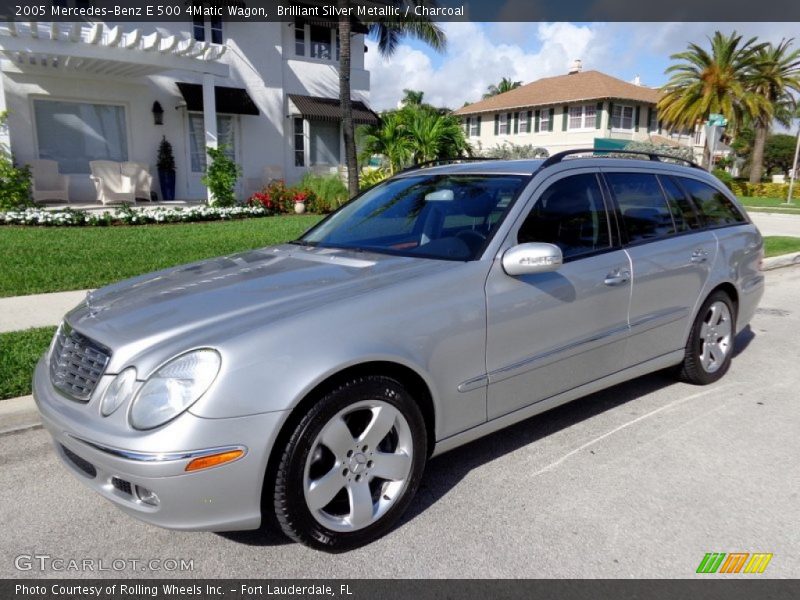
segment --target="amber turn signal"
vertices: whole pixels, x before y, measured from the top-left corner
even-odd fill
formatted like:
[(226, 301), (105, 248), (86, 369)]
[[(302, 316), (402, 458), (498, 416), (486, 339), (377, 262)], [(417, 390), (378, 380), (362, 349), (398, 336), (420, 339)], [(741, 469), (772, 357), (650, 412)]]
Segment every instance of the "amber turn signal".
[(187, 472), (200, 470), (224, 464), (236, 460), (244, 455), (244, 451), (239, 449), (206, 456), (195, 458), (186, 465), (185, 470)]

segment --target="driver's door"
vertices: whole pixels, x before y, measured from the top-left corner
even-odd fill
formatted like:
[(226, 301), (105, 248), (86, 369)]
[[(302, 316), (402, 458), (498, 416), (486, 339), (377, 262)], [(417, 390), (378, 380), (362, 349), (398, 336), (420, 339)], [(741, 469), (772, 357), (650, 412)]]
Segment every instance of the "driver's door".
[(565, 262), (557, 271), (512, 277), (506, 274), (500, 261), (495, 261), (487, 280), (487, 324), (488, 418), (493, 419), (622, 369), (628, 330), (628, 312), (631, 288), (631, 267), (627, 254), (615, 244), (602, 190), (596, 175), (590, 171), (560, 176), (545, 183), (529, 211), (510, 234), (510, 243), (545, 242), (559, 245)]

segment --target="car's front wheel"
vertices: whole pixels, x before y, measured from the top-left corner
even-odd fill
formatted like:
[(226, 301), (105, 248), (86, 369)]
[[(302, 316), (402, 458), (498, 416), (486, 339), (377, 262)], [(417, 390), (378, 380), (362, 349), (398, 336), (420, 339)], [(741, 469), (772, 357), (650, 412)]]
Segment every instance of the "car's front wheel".
[(324, 395), (297, 424), (283, 452), (277, 469), (274, 496), (275, 512), (281, 527), (288, 536), (306, 545), (331, 552), (345, 551), (368, 543), (385, 534), (405, 511), (417, 490), (427, 457), (425, 424), (417, 403), (398, 381), (384, 376), (365, 376), (350, 380)]

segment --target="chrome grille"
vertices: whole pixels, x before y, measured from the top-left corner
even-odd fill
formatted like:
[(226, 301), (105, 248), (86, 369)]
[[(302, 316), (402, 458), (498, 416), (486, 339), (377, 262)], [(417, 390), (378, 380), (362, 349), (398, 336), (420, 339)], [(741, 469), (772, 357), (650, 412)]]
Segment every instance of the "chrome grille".
[(50, 375), (53, 385), (70, 397), (78, 401), (87, 402), (104, 372), (110, 358), (111, 353), (108, 349), (73, 330), (64, 322), (57, 332), (54, 341), (50, 361)]

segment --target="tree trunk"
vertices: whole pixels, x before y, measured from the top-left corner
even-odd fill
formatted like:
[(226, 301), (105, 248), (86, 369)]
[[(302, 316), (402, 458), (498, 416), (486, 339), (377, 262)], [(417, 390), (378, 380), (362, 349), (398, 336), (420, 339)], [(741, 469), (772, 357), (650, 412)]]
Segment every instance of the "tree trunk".
[(750, 184), (756, 184), (761, 182), (763, 170), (764, 152), (768, 131), (768, 126), (763, 122), (758, 120), (754, 122), (754, 139), (751, 157), (751, 162), (749, 180)]
[(354, 125), (352, 114), (351, 81), (351, 22), (349, 17), (345, 15), (349, 6), (349, 0), (337, 0), (337, 6), (340, 11), (339, 24), (340, 53), (339, 68), (340, 101), (342, 112), (342, 126), (345, 155), (345, 163), (347, 170), (349, 196), (353, 198), (358, 192), (358, 172), (356, 154)]

